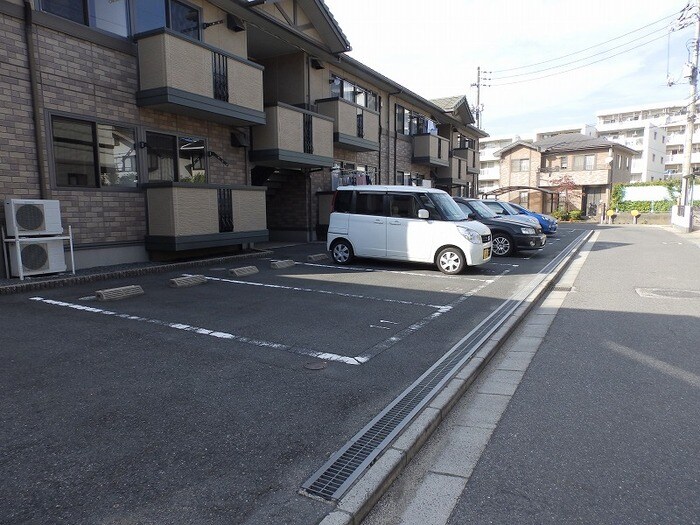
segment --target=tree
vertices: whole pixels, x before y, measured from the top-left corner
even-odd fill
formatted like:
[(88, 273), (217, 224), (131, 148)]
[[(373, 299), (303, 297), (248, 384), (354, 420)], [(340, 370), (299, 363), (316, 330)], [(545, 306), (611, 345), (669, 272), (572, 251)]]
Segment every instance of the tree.
[[(570, 211), (570, 207), (574, 198), (580, 200), (582, 193), (581, 191), (569, 174), (565, 174), (560, 177), (550, 181), (550, 186), (560, 194), (564, 194), (564, 206), (566, 214)], [(560, 201), (560, 208), (562, 203)]]

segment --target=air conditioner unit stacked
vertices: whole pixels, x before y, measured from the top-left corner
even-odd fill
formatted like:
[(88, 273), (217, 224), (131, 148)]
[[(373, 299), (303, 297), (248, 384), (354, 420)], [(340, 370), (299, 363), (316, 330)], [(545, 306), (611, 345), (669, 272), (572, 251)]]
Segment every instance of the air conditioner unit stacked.
[(41, 274), (63, 272), (67, 270), (63, 246), (64, 240), (59, 201), (53, 200), (19, 199), (7, 198), (5, 202), (5, 212), (7, 231), (7, 237), (5, 242), (9, 244), (10, 265), (12, 276), (21, 278), (25, 276)]

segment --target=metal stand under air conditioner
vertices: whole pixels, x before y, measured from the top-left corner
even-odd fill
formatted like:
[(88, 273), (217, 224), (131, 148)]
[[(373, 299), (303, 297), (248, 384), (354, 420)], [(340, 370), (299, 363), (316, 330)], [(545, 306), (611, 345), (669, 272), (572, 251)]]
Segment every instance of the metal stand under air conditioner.
[[(72, 227), (68, 225), (68, 235), (52, 236), (20, 236), (15, 231), (15, 235), (7, 238), (4, 227), (0, 228), (0, 232), (2, 236), (3, 246), (3, 254), (6, 273), (6, 278), (10, 279), (10, 266), (8, 258), (8, 250), (16, 249), (16, 259), (18, 262), (18, 272), (20, 280), (24, 280), (24, 269), (22, 264), (21, 249), (21, 243), (29, 244), (33, 242), (35, 243), (40, 240), (69, 240), (71, 267), (70, 265), (71, 274), (75, 275), (74, 249), (73, 244)], [(5, 248), (7, 244), (7, 250)], [(15, 246), (10, 246), (12, 244)]]

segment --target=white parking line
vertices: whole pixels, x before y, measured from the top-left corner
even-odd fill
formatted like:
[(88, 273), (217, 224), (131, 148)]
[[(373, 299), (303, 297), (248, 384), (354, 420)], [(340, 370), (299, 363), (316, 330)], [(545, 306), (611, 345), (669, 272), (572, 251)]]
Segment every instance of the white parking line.
[(328, 361), (332, 361), (350, 365), (360, 365), (368, 360), (361, 357), (351, 357), (296, 347), (278, 343), (254, 339), (226, 332), (216, 331), (180, 323), (171, 323), (156, 319), (118, 313), (113, 311), (39, 297), (32, 297), (31, 300), (55, 306), (63, 307), (85, 312), (117, 317), (126, 320), (149, 323), (168, 328), (190, 332), (200, 335), (206, 335), (220, 339), (231, 340), (264, 348), (269, 348)]
[[(228, 283), (262, 287), (267, 288), (288, 290), (309, 293), (314, 293), (337, 296), (348, 298), (369, 300), (399, 304), (413, 306), (418, 306), (439, 309), (444, 307), (444, 305), (435, 305), (402, 300), (368, 296), (355, 294), (335, 292), (326, 290), (320, 290), (309, 288), (295, 287), (282, 285), (262, 283), (251, 281), (241, 281), (232, 279), (220, 278), (205, 276), (209, 280)], [(188, 277), (189, 274), (182, 274)]]
[(367, 361), (378, 355), (424, 327), (442, 315), (449, 312), (455, 307), (488, 286), (494, 281), (512, 271), (511, 269), (506, 269), (492, 281), (488, 283), (483, 283), (472, 290), (462, 295), (451, 303), (441, 308), (436, 312), (432, 313), (389, 338), (377, 344), (357, 358)]

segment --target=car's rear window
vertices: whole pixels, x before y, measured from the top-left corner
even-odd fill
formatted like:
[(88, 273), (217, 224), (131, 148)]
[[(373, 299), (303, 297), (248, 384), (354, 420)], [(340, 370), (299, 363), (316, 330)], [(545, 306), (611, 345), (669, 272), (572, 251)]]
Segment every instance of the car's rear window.
[(353, 192), (351, 191), (337, 191), (335, 195), (334, 204), (334, 211), (337, 212), (348, 213), (351, 209), (352, 196)]

